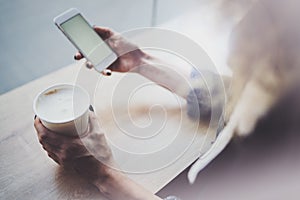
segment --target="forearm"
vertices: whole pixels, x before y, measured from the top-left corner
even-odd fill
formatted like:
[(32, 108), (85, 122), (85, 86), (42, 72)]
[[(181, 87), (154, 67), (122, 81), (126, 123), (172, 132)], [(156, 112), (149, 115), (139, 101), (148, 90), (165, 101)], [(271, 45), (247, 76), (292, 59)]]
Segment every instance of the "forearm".
[(151, 56), (150, 55), (146, 55), (143, 59), (142, 63), (140, 66), (136, 68), (135, 72), (136, 72), (154, 82), (161, 86), (166, 88), (180, 96), (184, 98), (186, 98), (191, 88), (190, 81), (190, 79), (191, 67), (187, 65), (185, 66), (177, 66), (167, 63), (166, 63), (159, 59)]
[(120, 172), (116, 170), (109, 168), (107, 168), (105, 173), (105, 177), (99, 177), (99, 179), (94, 183), (97, 187), (104, 195), (110, 199), (115, 200), (122, 200), (126, 199), (131, 200), (160, 200), (160, 198), (156, 196), (149, 191), (142, 187)]

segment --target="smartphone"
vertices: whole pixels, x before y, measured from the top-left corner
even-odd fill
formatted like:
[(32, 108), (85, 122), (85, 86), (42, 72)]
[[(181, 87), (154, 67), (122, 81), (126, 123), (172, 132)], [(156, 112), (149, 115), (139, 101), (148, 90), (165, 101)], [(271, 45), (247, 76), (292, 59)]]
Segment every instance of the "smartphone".
[(88, 61), (92, 63), (94, 67), (97, 71), (101, 72), (105, 69), (117, 59), (117, 55), (113, 51), (101, 38), (95, 31), (85, 18), (83, 16), (77, 8), (71, 8), (58, 16), (54, 18), (54, 22), (56, 25)]

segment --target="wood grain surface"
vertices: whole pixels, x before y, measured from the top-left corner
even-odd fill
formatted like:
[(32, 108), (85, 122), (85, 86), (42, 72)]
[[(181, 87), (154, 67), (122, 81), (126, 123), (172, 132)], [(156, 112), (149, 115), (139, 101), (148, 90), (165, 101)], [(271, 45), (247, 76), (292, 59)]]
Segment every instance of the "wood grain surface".
[[(114, 156), (121, 169), (127, 173), (129, 177), (136, 181), (154, 193), (163, 187), (194, 161), (201, 154), (207, 151), (215, 137), (216, 127), (209, 129), (207, 124), (203, 124), (190, 120), (186, 115), (184, 101), (166, 90), (135, 74), (123, 74), (115, 73), (110, 77), (105, 77), (90, 70), (84, 69), (82, 61), (67, 67), (29, 83), (1, 96), (0, 101), (1, 108), (0, 127), (1, 132), (0, 137), (0, 199), (104, 199), (97, 189), (83, 180), (71, 171), (64, 170), (49, 158), (39, 143), (33, 125), (34, 114), (32, 107), (33, 99), (38, 92), (51, 85), (59, 83), (76, 83), (87, 89), (91, 96), (100, 123), (112, 148)], [(156, 136), (150, 130), (156, 130)], [(136, 88), (135, 93), (131, 88)], [(138, 88), (139, 83), (142, 87)]]

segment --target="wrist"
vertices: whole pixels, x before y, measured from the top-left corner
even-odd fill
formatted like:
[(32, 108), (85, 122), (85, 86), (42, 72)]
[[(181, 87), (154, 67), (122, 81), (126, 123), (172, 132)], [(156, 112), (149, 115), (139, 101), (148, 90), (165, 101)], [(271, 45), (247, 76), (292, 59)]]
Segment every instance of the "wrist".
[(94, 184), (102, 193), (106, 194), (111, 192), (110, 190), (114, 184), (115, 185), (124, 175), (121, 172), (115, 169), (113, 169), (107, 166), (103, 166), (97, 178), (94, 182)]
[(138, 200), (139, 199), (156, 200), (161, 199), (156, 196), (138, 184), (133, 181), (125, 175), (119, 171), (118, 170), (107, 167), (106, 167), (102, 173), (105, 174), (106, 178), (99, 181), (95, 183), (96, 186), (102, 194), (103, 194), (109, 199), (123, 200), (126, 199)]
[(135, 66), (132, 70), (132, 72), (139, 73), (141, 73), (141, 70), (145, 67), (150, 66), (153, 61), (151, 60), (154, 60), (154, 57), (145, 52), (141, 50), (140, 49), (137, 55), (136, 54), (137, 61)]

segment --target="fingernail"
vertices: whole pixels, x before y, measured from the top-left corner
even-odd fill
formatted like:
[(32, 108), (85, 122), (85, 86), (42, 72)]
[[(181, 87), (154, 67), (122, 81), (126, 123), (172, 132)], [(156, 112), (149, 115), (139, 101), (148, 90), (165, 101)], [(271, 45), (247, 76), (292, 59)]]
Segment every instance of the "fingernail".
[(113, 72), (109, 69), (106, 69), (101, 73), (106, 76), (110, 76), (112, 73)]
[(108, 70), (107, 72), (106, 70), (106, 75), (109, 76), (112, 74), (110, 70)]
[(34, 121), (36, 119), (37, 115), (35, 115), (34, 117)]
[(90, 112), (91, 111), (94, 112), (94, 110), (91, 104), (89, 107)]
[(89, 62), (86, 62), (86, 67), (90, 69), (94, 66)]

